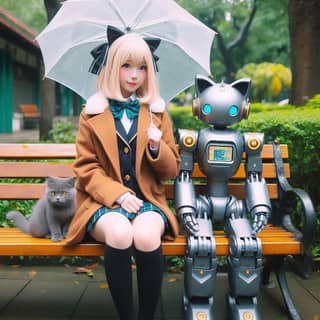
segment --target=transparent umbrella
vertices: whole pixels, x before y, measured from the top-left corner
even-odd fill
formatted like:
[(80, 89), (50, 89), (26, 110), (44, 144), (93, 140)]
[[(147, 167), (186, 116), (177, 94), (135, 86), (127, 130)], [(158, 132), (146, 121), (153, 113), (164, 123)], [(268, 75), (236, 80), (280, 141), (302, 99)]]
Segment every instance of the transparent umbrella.
[(158, 66), (158, 74), (161, 96), (165, 101), (169, 101), (179, 93), (193, 84), (196, 73), (206, 75), (210, 74), (210, 52), (215, 32), (206, 26), (182, 8), (172, 0), (68, 0), (63, 3), (61, 8), (45, 29), (41, 32), (37, 38), (43, 56), (45, 67), (45, 76), (58, 82), (68, 87), (86, 99), (96, 92), (96, 75), (88, 71), (93, 61), (90, 51), (103, 44), (107, 44), (106, 30), (109, 25), (117, 28), (123, 32), (135, 32), (143, 36), (161, 39), (160, 44), (154, 53), (159, 57)]

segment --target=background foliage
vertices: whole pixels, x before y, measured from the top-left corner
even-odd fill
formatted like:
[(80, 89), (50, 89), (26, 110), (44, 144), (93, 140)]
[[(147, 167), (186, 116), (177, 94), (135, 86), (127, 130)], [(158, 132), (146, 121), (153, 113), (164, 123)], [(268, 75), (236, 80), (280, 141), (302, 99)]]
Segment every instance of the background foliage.
[(266, 62), (258, 64), (252, 63), (247, 64), (236, 73), (236, 79), (245, 78), (250, 78), (252, 82), (251, 99), (253, 101), (279, 101), (284, 98), (288, 97), (291, 86), (291, 73), (290, 69), (281, 64), (269, 63)]

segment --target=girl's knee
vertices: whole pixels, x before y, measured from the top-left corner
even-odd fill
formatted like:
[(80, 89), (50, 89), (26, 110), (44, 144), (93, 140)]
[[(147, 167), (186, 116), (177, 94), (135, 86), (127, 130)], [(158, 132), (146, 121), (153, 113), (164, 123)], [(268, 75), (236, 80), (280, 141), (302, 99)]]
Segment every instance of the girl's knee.
[(161, 237), (163, 233), (164, 229), (164, 223), (161, 217), (158, 213), (154, 213), (150, 215), (146, 213), (136, 218), (133, 227), (133, 241), (135, 246), (138, 250), (145, 251), (152, 251), (156, 249), (160, 246), (161, 242)]
[(120, 249), (125, 249), (129, 247), (133, 244), (133, 237), (132, 226), (124, 228), (120, 226), (113, 226), (115, 227), (111, 229), (113, 230), (108, 230), (108, 232), (106, 232), (105, 242), (109, 245), (115, 248)]
[(99, 241), (104, 242), (110, 246), (119, 249), (125, 249), (129, 247), (133, 244), (133, 231), (131, 222), (126, 218), (117, 213), (108, 213), (100, 218), (97, 222), (92, 233), (93, 237)]

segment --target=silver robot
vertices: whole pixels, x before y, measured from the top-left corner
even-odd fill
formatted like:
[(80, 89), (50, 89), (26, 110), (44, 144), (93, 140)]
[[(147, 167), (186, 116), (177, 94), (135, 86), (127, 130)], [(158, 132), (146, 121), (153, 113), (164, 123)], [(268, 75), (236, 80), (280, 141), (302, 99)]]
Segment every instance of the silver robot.
[[(195, 81), (196, 95), (193, 106), (193, 114), (210, 125), (211, 127), (198, 131), (179, 129), (179, 141), (181, 160), (181, 167), (179, 175), (175, 181), (175, 208), (187, 231), (187, 247), (185, 259), (185, 283), (184, 306), (187, 320), (214, 320), (214, 297), (217, 263), (213, 229), (215, 222), (224, 221), (224, 228), (229, 240), (228, 269), (229, 285), (230, 289), (227, 295), (228, 313), (228, 319), (251, 320), (260, 319), (257, 308), (257, 295), (260, 287), (262, 266), (262, 254), (261, 243), (255, 234), (264, 228), (271, 213), (271, 204), (266, 184), (262, 176), (262, 166), (261, 153), (264, 137), (262, 133), (242, 133), (227, 127), (247, 118), (249, 113), (248, 94), (251, 83), (250, 79), (241, 79), (230, 84), (222, 83), (216, 83), (206, 77), (198, 75)], [(246, 200), (239, 200), (229, 194), (227, 189), (228, 181), (236, 172), (241, 162), (243, 152), (246, 152), (246, 179), (245, 184)], [(194, 161), (198, 162), (200, 169), (207, 177), (207, 194), (196, 195), (195, 189), (192, 179)]]

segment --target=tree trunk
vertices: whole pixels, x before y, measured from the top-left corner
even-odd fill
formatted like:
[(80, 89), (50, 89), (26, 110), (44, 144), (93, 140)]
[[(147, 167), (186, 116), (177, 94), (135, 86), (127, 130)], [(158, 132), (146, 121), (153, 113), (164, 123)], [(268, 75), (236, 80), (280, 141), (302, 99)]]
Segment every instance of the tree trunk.
[(292, 87), (291, 92), (290, 103), (294, 105), (304, 105), (311, 97), (320, 92), (320, 0), (289, 0), (288, 10), (291, 53)]
[[(40, 140), (46, 140), (50, 138), (50, 134), (49, 133), (53, 126), (53, 121), (55, 114), (56, 101), (55, 100), (55, 82), (49, 79), (45, 78), (41, 84), (41, 114), (39, 124), (39, 128)], [(49, 23), (59, 9), (60, 8), (60, 4), (59, 0), (44, 0), (45, 7), (46, 7), (48, 22)]]

